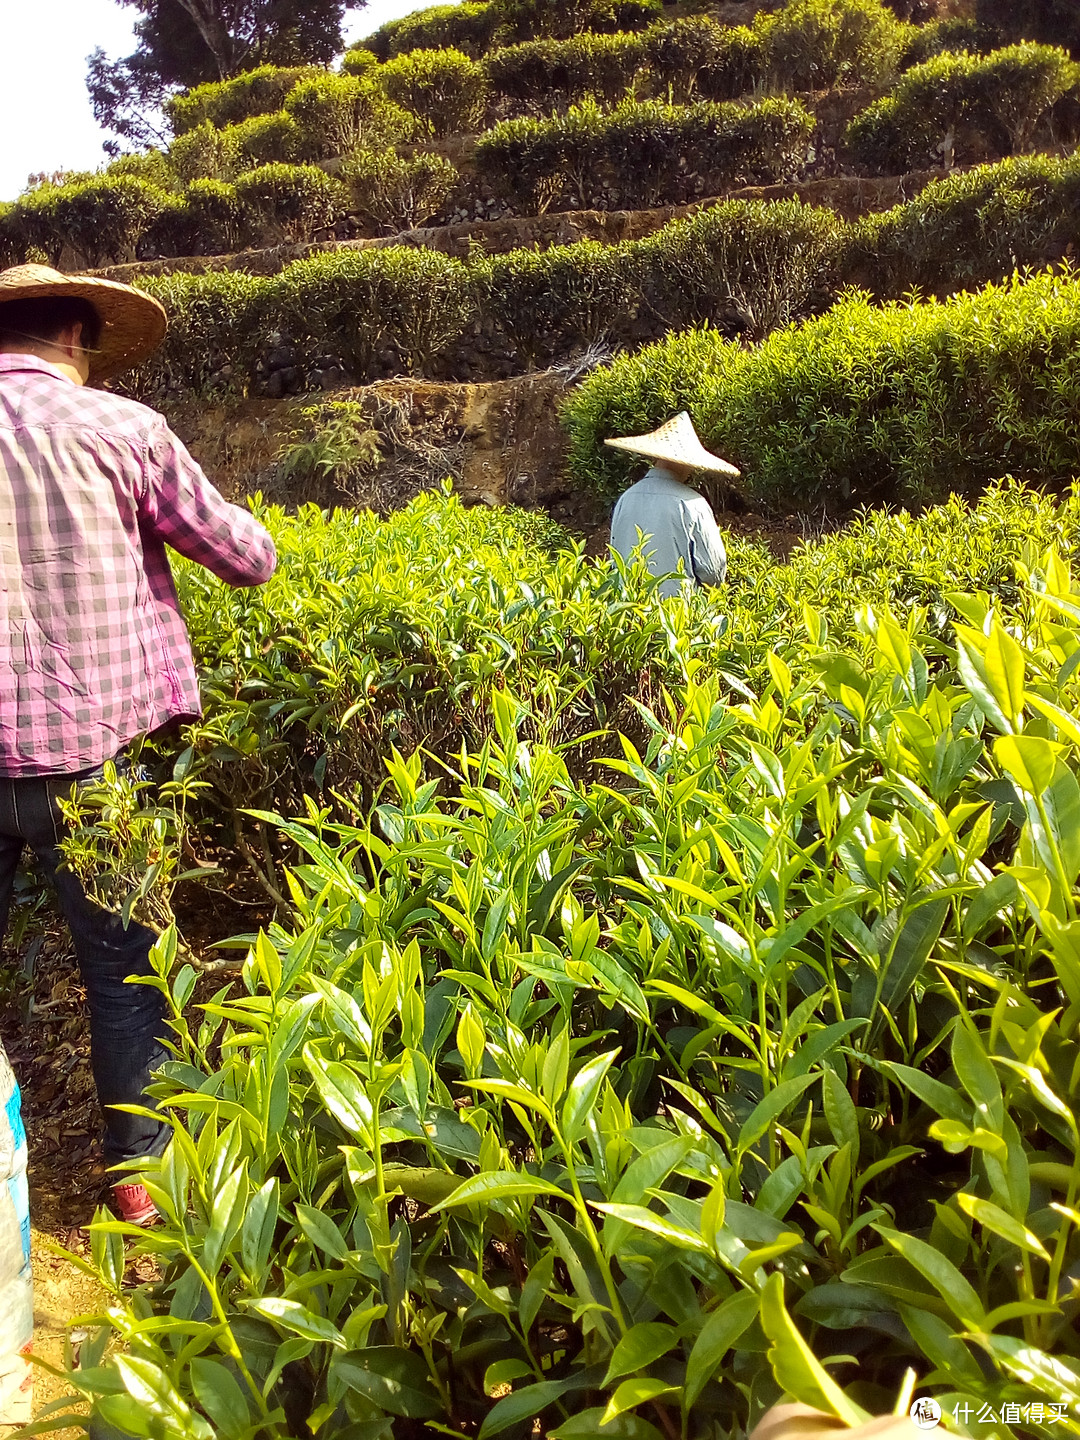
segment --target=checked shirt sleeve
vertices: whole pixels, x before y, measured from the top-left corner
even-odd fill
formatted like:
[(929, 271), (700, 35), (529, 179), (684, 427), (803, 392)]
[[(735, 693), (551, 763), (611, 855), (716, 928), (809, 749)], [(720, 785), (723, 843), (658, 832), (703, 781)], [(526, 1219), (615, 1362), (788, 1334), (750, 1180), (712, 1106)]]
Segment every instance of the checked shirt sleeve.
[(139, 503), (140, 525), (186, 558), (202, 565), (228, 584), (244, 588), (264, 583), (274, 572), (277, 556), (269, 533), (249, 512), (224, 500), (179, 440), (162, 420), (150, 433), (145, 488)]

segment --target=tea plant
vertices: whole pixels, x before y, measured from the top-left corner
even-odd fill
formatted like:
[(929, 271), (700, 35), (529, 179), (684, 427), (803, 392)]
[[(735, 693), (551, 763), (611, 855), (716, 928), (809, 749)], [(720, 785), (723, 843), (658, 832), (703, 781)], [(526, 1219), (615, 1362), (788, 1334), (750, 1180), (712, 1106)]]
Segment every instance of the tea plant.
[[(174, 1055), (155, 1086), (173, 1141), (144, 1174), (165, 1224), (147, 1232), (100, 1215), (92, 1228), (93, 1267), (112, 1299), (68, 1380), (102, 1417), (136, 1435), (389, 1435), (416, 1421), (479, 1435), (736, 1436), (784, 1393), (853, 1421), (889, 1409), (915, 1378), (962, 1434), (987, 1434), (975, 1417), (984, 1406), (1035, 1436), (1079, 1433), (1080, 1351), (1074, 1326), (1080, 1256), (1078, 970), (1080, 592), (1054, 549), (1017, 565), (1015, 593), (951, 592), (949, 632), (877, 604), (835, 629), (813, 604), (774, 638), (756, 694), (728, 697), (677, 638), (684, 677), (639, 711), (649, 738), (575, 781), (546, 724), (507, 689), (492, 694), (493, 734), (425, 775), (422, 755), (388, 754), (386, 787), (369, 816), (336, 822), (313, 801), (296, 820), (265, 815), (303, 856), (287, 873), (291, 914), (249, 943), (241, 984), (185, 1016), (193, 972), (170, 975), (175, 936), (159, 945), (156, 982), (173, 1007)], [(124, 1241), (161, 1264), (161, 1280), (129, 1293), (122, 1282)]]
[(878, 306), (866, 295), (848, 294), (824, 315), (771, 335), (754, 349), (745, 349), (709, 330), (674, 336), (591, 374), (568, 401), (564, 413), (572, 440), (571, 469), (580, 481), (612, 494), (624, 485), (630, 465), (601, 443), (609, 435), (643, 433), (680, 407), (690, 410), (706, 442), (740, 466), (749, 492), (801, 507), (928, 503), (954, 492), (972, 495), (1004, 472), (1065, 486), (1080, 468), (1073, 421), (1079, 278), (1068, 270), (1021, 277), (940, 303), (912, 300)]

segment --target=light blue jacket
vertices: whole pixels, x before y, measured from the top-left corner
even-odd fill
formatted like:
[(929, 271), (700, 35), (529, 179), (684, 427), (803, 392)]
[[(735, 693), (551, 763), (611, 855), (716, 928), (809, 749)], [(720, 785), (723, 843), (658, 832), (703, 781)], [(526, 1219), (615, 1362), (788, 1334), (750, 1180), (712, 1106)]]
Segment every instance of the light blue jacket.
[(673, 577), (681, 566), (687, 579), (667, 578), (659, 586), (662, 596), (676, 595), (685, 584), (718, 585), (725, 579), (727, 564), (726, 551), (710, 506), (703, 496), (657, 466), (621, 496), (612, 515), (611, 546), (627, 559), (645, 537), (644, 553), (651, 575)]

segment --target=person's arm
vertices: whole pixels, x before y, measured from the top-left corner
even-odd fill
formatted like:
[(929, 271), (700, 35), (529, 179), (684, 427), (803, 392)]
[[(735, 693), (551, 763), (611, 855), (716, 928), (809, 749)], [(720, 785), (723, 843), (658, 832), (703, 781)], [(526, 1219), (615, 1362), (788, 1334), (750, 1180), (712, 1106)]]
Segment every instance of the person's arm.
[(139, 525), (187, 558), (202, 565), (225, 582), (238, 587), (259, 585), (269, 579), (276, 567), (276, 553), (270, 534), (248, 511), (223, 499), (179, 440), (162, 420), (149, 437), (145, 486), (139, 502)]
[(727, 560), (724, 544), (710, 507), (703, 497), (697, 497), (696, 503), (687, 506), (686, 525), (690, 550), (690, 570), (697, 583), (706, 586), (717, 586), (726, 578)]

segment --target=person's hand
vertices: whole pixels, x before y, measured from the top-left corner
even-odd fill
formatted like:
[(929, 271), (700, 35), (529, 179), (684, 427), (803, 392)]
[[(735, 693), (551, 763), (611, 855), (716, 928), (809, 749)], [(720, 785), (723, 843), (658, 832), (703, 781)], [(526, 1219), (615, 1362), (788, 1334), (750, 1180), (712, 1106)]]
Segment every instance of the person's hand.
[(890, 1440), (913, 1440), (920, 1433), (907, 1414), (879, 1416), (859, 1426), (849, 1427), (835, 1416), (798, 1403), (788, 1403), (772, 1406), (753, 1429), (747, 1440), (842, 1440)]

